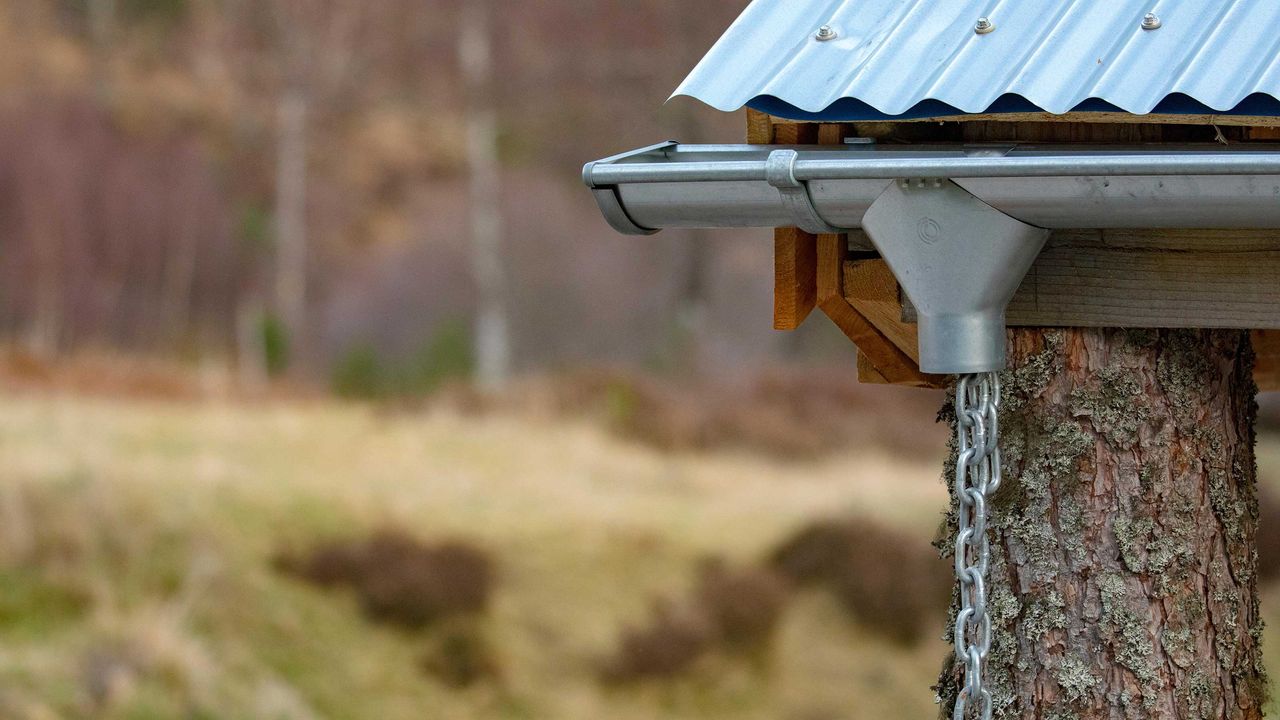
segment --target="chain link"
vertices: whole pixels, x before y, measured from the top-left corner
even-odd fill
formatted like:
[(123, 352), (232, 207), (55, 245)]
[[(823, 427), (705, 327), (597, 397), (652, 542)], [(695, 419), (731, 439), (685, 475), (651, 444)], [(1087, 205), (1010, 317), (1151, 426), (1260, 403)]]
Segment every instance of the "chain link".
[(992, 716), (992, 696), (983, 683), (983, 673), (992, 642), (992, 625), (986, 602), (986, 583), (990, 554), (989, 539), (987, 529), (989, 500), (1001, 484), (998, 413), (1000, 398), (1000, 383), (995, 373), (961, 376), (956, 387), (956, 402), (958, 454), (954, 483), (954, 493), (958, 501), (957, 523), (958, 531), (955, 542), (955, 572), (959, 584), (960, 608), (954, 627), (955, 652), (964, 669), (964, 682), (957, 696), (952, 720), (965, 720), (970, 705), (978, 709), (980, 720), (989, 720)]

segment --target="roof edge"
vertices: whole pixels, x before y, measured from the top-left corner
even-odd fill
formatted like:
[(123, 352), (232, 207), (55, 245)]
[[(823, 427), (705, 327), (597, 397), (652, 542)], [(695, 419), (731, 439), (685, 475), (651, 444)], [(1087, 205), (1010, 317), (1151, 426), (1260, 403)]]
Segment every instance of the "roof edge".
[(1012, 93), (1003, 95), (982, 112), (967, 112), (937, 99), (925, 99), (901, 114), (888, 114), (863, 101), (852, 98), (842, 98), (820, 111), (807, 111), (771, 95), (758, 96), (747, 103), (747, 107), (787, 120), (814, 122), (898, 121), (957, 116), (1039, 113), (1062, 115), (1073, 113), (1106, 113), (1131, 115), (1136, 119), (1151, 115), (1202, 115), (1280, 117), (1280, 97), (1260, 92), (1248, 95), (1233, 107), (1223, 109), (1210, 106), (1182, 93), (1173, 93), (1163, 99), (1148, 113), (1132, 113), (1100, 98), (1088, 98), (1064, 113), (1054, 112), (1041, 107), (1021, 95)]

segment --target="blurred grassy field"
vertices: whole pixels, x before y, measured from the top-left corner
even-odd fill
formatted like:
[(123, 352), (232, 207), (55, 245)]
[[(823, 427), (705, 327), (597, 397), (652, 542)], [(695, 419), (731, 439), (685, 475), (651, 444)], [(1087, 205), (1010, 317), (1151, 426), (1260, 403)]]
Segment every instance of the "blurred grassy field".
[[(189, 403), (22, 395), (0, 398), (0, 716), (7, 718), (344, 718), (485, 720), (490, 718), (818, 720), (934, 717), (931, 683), (945, 649), (939, 640), (904, 650), (859, 627), (824, 594), (806, 594), (786, 613), (771, 672), (763, 674), (728, 657), (714, 657), (677, 682), (607, 690), (596, 679), (597, 660), (612, 650), (620, 627), (645, 620), (651, 596), (677, 594), (690, 584), (697, 560), (708, 552), (751, 561), (808, 519), (854, 511), (879, 517), (928, 543), (946, 498), (938, 478), (942, 448), (927, 447), (910, 459), (868, 450), (820, 461), (780, 463), (745, 453), (665, 455), (614, 439), (590, 425), (512, 416), (464, 418), (449, 413), (389, 414), (360, 405)], [(502, 669), (502, 679), (463, 691), (448, 689), (420, 672), (420, 658), (431, 631), (406, 633), (366, 622), (351, 597), (306, 586), (271, 569), (273, 554), (328, 538), (357, 536), (388, 525), (405, 528), (424, 538), (464, 537), (491, 551), (500, 562), (496, 602), (486, 628)], [(1280, 442), (1263, 447), (1264, 466), (1280, 468)], [(1280, 617), (1280, 604), (1268, 601), (1268, 617)], [(1277, 668), (1276, 641), (1267, 653)]]

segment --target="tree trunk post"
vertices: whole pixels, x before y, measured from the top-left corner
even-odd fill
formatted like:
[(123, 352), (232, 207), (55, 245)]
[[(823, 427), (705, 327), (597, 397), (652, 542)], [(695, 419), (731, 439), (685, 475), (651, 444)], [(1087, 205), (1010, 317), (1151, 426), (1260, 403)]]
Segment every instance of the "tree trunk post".
[[(1033, 718), (1041, 720), (1261, 718), (1266, 695), (1256, 577), (1255, 394), (1249, 333), (1240, 331), (1017, 329), (1010, 332), (1010, 369), (1002, 374), (1005, 398), (1000, 411), (1005, 482), (991, 502), (991, 558), (988, 600), (995, 639), (985, 670), (998, 718)], [(948, 659), (938, 685), (943, 717), (950, 717), (961, 668)]]

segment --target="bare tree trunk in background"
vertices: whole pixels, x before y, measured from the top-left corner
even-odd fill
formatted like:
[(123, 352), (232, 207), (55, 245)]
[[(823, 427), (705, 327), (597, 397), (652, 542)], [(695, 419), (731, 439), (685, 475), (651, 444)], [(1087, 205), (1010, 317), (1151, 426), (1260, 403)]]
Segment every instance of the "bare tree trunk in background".
[(276, 187), (276, 231), (277, 251), (275, 289), (277, 309), (296, 354), (307, 347), (307, 274), (309, 253), (306, 220), (307, 197), (308, 101), (304, 92), (296, 87), (289, 87), (281, 94), (278, 101), (278, 129)]
[[(707, 327), (710, 304), (710, 274), (714, 239), (709, 231), (702, 229), (689, 229), (678, 242), (683, 255), (683, 280), (677, 299), (676, 318), (678, 327), (681, 370), (699, 375), (709, 365), (704, 340)], [(685, 103), (677, 110), (679, 114), (680, 142), (697, 143), (702, 141), (702, 126), (689, 103)]]
[(238, 304), (236, 319), (237, 377), (240, 388), (253, 392), (261, 392), (267, 385), (269, 377), (266, 361), (267, 352), (261, 326), (264, 311), (263, 304), (255, 292), (243, 295)]
[[(710, 277), (714, 239), (710, 231), (703, 229), (690, 229), (676, 242), (683, 257), (682, 269), (683, 279), (677, 297), (676, 317), (679, 362), (683, 371), (699, 375), (709, 365), (705, 340), (711, 303), (710, 294)], [(665, 7), (668, 20), (679, 35), (681, 53), (675, 53), (675, 59), (680, 65), (673, 69), (678, 73), (683, 73), (696, 62), (704, 49), (696, 25), (688, 20), (688, 4), (681, 2), (668, 2)], [(676, 114), (677, 141), (692, 144), (702, 142), (704, 133), (699, 114), (700, 108), (687, 100), (670, 107)]]
[(117, 0), (89, 0), (87, 9), (89, 29), (95, 56), (93, 66), (94, 80), (100, 99), (106, 99), (110, 93), (109, 80), (110, 72), (109, 67), (111, 47), (114, 39), (117, 9)]
[(195, 230), (188, 222), (179, 222), (166, 247), (166, 264), (163, 291), (161, 330), (167, 343), (176, 345), (184, 341), (191, 328), (191, 320), (194, 295), (193, 290), (196, 278), (198, 261), (198, 249)]
[(460, 64), (467, 91), (467, 154), (470, 178), (469, 195), (472, 266), (479, 298), (474, 333), (474, 342), (477, 380), (483, 388), (498, 389), (506, 383), (511, 373), (511, 353), (506, 281), (503, 257), (503, 228), (500, 199), (500, 169), (497, 144), (497, 120), (494, 102), (492, 36), (492, 0), (468, 0), (464, 5), (459, 51)]
[[(1249, 334), (1236, 331), (1019, 330), (1012, 332), (1010, 368), (1004, 376), (1005, 398), (1001, 411), (1006, 481), (992, 502), (992, 551), (988, 597), (995, 633), (987, 674), (999, 718), (1036, 718), (1045, 720), (1261, 718), (1266, 689), (1261, 653), (1255, 541), (1257, 514), (1254, 450), (1255, 395)], [(946, 718), (957, 691), (958, 670), (949, 659), (939, 683)]]
[(30, 209), (25, 233), (32, 239), (30, 243), (34, 257), (31, 272), (33, 311), (30, 323), (25, 332), (25, 349), (34, 356), (46, 358), (53, 357), (59, 350), (64, 338), (64, 246), (66, 234), (60, 223), (61, 211), (55, 198), (45, 193), (36, 192), (21, 202)]

